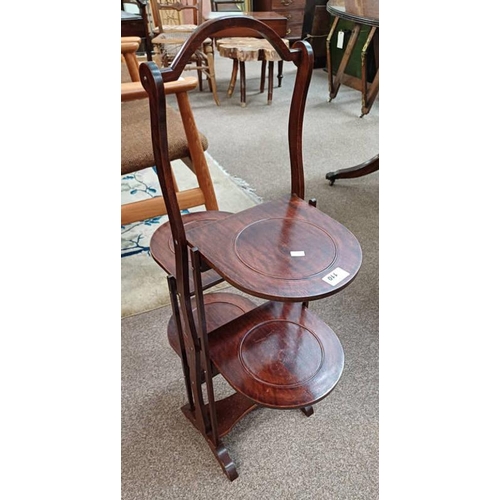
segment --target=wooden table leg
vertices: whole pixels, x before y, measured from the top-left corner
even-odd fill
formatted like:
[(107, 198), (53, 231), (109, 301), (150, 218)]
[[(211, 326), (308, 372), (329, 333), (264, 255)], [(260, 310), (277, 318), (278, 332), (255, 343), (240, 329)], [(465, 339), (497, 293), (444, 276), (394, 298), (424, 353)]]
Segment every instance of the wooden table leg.
[(283, 60), (279, 60), (278, 63), (278, 76), (277, 74), (278, 82), (278, 87), (282, 87), (281, 86), (283, 75)]
[(261, 72), (260, 89), (260, 93), (263, 93), (265, 88), (265, 80), (266, 72), (267, 62), (264, 58), (262, 61), (261, 68)]
[(208, 78), (209, 80), (209, 87), (213, 95), (214, 100), (217, 105), (221, 105), (218, 97), (217, 90), (215, 74), (215, 65), (214, 58), (213, 47), (212, 43), (208, 44), (205, 44), (203, 49), (207, 62), (209, 74)]
[(377, 70), (376, 74), (368, 92), (366, 99), (363, 103), (361, 117), (362, 117), (370, 112), (372, 105), (378, 94), (379, 88), (379, 70)]
[(241, 106), (244, 107), (246, 106), (246, 79), (245, 62), (243, 61), (239, 61), (240, 71), (240, 94), (241, 92), (240, 100)]
[(273, 91), (273, 82), (274, 74), (273, 75), (274, 68), (274, 61), (269, 61), (269, 65), (268, 84), (268, 99), (267, 103), (268, 105), (272, 103)]
[(238, 63), (237, 59), (233, 59), (233, 64), (231, 77), (227, 93), (227, 97), (231, 97), (233, 94), (236, 82), (238, 70)]
[(329, 33), (326, 40), (327, 64), (328, 86), (329, 96), (332, 92), (333, 84), (333, 73), (331, 57), (331, 40), (339, 21), (339, 17), (335, 17), (333, 22)]
[(339, 90), (344, 73), (351, 56), (356, 43), (360, 33), (361, 25), (359, 24), (355, 24), (345, 51), (338, 69), (330, 92), (329, 101), (335, 98)]
[[(373, 92), (378, 92), (378, 70), (369, 92), (368, 92), (367, 72), (366, 63), (366, 55), (369, 47), (378, 28), (376, 27), (372, 27), (364, 45), (361, 52), (361, 62), (362, 84), (362, 112), (361, 117), (362, 117), (369, 112), (374, 101), (376, 96)], [(368, 97), (368, 93), (370, 95), (370, 100)]]

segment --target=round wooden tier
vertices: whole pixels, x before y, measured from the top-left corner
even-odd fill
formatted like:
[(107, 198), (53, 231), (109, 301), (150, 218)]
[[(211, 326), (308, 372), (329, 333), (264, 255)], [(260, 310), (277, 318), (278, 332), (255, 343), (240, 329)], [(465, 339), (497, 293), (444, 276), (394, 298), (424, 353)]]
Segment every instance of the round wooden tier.
[[(247, 298), (243, 296), (228, 292), (215, 292), (204, 295), (204, 300), (206, 320), (206, 327), (208, 334), (218, 328), (257, 307), (257, 305)], [(167, 329), (167, 334), (169, 343), (173, 350), (180, 356), (181, 354), (177, 324), (173, 314), (169, 321)], [(194, 298), (193, 301), (193, 312), (196, 317), (196, 308)]]
[[(172, 233), (170, 223), (168, 222), (159, 227), (153, 234), (150, 241), (150, 249), (152, 257), (160, 266), (167, 273), (175, 276), (175, 257)], [(182, 219), (185, 229), (195, 228), (225, 218), (231, 214), (230, 212), (220, 211), (205, 211), (201, 212), (196, 212), (183, 215)], [(223, 280), (215, 271), (211, 270), (202, 274), (203, 288), (207, 288)], [(190, 290), (195, 290), (191, 276), (189, 278), (190, 286)]]
[(267, 202), (229, 216), (223, 220), (200, 226), (186, 231), (189, 244), (198, 248), (204, 260), (233, 286), (251, 295), (265, 299), (283, 301), (306, 301), (324, 298), (340, 291), (352, 281), (359, 271), (362, 260), (362, 252), (358, 240), (347, 228), (303, 200), (295, 196), (290, 199)]
[(313, 405), (325, 397), (333, 390), (341, 375), (344, 364), (344, 353), (338, 337), (323, 321), (302, 304), (269, 301), (212, 332), (208, 337), (210, 358), (215, 366), (234, 389), (259, 405), (279, 409), (295, 409)]

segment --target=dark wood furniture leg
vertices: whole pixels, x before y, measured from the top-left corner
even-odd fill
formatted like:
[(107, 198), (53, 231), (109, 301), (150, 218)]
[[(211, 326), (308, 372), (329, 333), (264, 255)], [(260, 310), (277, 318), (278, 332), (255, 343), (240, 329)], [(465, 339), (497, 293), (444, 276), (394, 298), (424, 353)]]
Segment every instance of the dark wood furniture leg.
[(246, 106), (246, 75), (245, 64), (244, 60), (239, 62), (240, 72), (240, 94), (241, 92), (240, 100), (241, 106), (244, 107)]
[(377, 71), (373, 81), (369, 89), (368, 88), (367, 76), (366, 57), (368, 49), (378, 28), (372, 26), (370, 32), (364, 45), (361, 54), (362, 89), (362, 112), (361, 117), (368, 114), (378, 93), (379, 81), (378, 74), (379, 76), (379, 71)]
[(331, 28), (326, 40), (327, 64), (328, 87), (329, 95), (331, 95), (333, 86), (333, 72), (331, 56), (331, 40), (337, 26), (339, 22), (339, 18), (335, 17), (332, 24)]
[(263, 93), (265, 89), (265, 80), (266, 74), (267, 62), (266, 60), (262, 60), (261, 67), (261, 72), (260, 89), (260, 93)]
[[(336, 73), (335, 78), (333, 82), (330, 86), (329, 102), (330, 101), (335, 98), (341, 85), (345, 70), (350, 59), (354, 48), (360, 33), (361, 25), (359, 24), (355, 24), (345, 51), (338, 69)], [(332, 78), (331, 72), (329, 77)]]
[(272, 102), (273, 92), (273, 88), (274, 68), (274, 61), (269, 61), (269, 65), (268, 84), (268, 98), (267, 103), (269, 106)]
[(145, 35), (145, 42), (146, 56), (148, 61), (152, 61), (152, 57), (153, 49), (150, 35), (149, 34), (149, 26), (148, 15), (146, 9), (149, 0), (137, 0), (137, 4), (138, 4), (143, 22)]
[(326, 179), (330, 181), (330, 185), (333, 185), (336, 179), (340, 179), (355, 178), (370, 174), (374, 172), (379, 170), (379, 155), (377, 155), (363, 163), (356, 166), (331, 172), (326, 174)]
[(235, 88), (238, 70), (238, 61), (237, 59), (233, 59), (233, 64), (231, 77), (229, 87), (227, 92), (227, 96), (230, 97), (232, 96)]
[(277, 74), (278, 82), (278, 87), (281, 87), (283, 76), (283, 60), (279, 60), (278, 63), (278, 76)]

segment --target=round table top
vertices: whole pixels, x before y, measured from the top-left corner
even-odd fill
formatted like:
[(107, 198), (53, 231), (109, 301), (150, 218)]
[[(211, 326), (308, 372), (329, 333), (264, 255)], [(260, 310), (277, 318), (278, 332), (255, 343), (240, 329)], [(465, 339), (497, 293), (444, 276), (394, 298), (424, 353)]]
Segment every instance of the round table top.
[(327, 10), (331, 15), (350, 21), (366, 25), (378, 27), (379, 23), (378, 14), (375, 18), (372, 8), (370, 11), (371, 15), (369, 16), (360, 14), (359, 10), (351, 9), (350, 6), (351, 2), (348, 0), (329, 0), (327, 4)]
[[(262, 38), (246, 37), (229, 37), (227, 38), (221, 38), (216, 40), (217, 49), (222, 57), (227, 57), (241, 61), (255, 61), (259, 60), (272, 61), (279, 61), (281, 59), (278, 53), (271, 43), (267, 40)], [(288, 47), (289, 45), (289, 39), (282, 39)]]

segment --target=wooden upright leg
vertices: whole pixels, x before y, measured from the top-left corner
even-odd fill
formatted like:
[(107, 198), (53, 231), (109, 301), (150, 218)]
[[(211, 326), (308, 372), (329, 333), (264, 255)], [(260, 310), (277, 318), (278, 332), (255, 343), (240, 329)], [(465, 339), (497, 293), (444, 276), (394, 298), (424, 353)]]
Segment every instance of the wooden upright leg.
[(274, 72), (273, 74), (274, 68), (274, 61), (269, 61), (268, 87), (268, 98), (267, 103), (269, 106), (272, 102), (273, 92), (273, 86)]
[(238, 71), (238, 61), (237, 59), (233, 59), (233, 64), (231, 76), (229, 85), (227, 93), (227, 96), (230, 97), (233, 95), (234, 89), (235, 88)]
[(366, 98), (363, 103), (361, 117), (369, 113), (374, 102), (378, 94), (379, 88), (379, 70), (377, 70), (376, 74), (368, 92)]
[(278, 87), (281, 87), (283, 76), (283, 60), (280, 59), (278, 62), (278, 72), (277, 76), (278, 80)]
[(215, 73), (215, 67), (214, 58), (213, 47), (212, 43), (208, 43), (204, 45), (203, 49), (207, 62), (209, 76), (208, 74), (210, 89), (213, 95), (214, 100), (217, 105), (221, 105), (218, 97)]
[(372, 27), (362, 50), (361, 55), (362, 88), (362, 112), (361, 117), (369, 113), (369, 112), (378, 92), (378, 69), (369, 91), (368, 89), (366, 61), (367, 52), (370, 45), (378, 28), (376, 27)]
[(207, 210), (218, 210), (218, 205), (210, 173), (194, 118), (188, 97), (187, 92), (180, 92), (176, 94), (179, 111), (181, 116), (189, 147), (192, 162), (195, 167), (195, 172), (199, 186), (204, 196), (204, 203)]
[(180, 316), (179, 304), (178, 302), (176, 280), (172, 275), (168, 275), (167, 279), (173, 314), (177, 329), (178, 341), (179, 342), (182, 365), (188, 401), (189, 409), (194, 412), (194, 403), (193, 394), (191, 386), (191, 379), (189, 366), (185, 344)]
[(339, 21), (339, 17), (335, 17), (333, 22), (329, 33), (326, 40), (327, 64), (327, 68), (328, 84), (329, 96), (332, 92), (333, 86), (333, 71), (331, 59), (331, 40)]
[(244, 60), (239, 62), (240, 74), (240, 102), (242, 107), (246, 107), (246, 77), (245, 64)]
[(265, 80), (266, 72), (267, 62), (264, 58), (264, 60), (262, 60), (261, 69), (260, 91), (260, 93), (263, 93), (265, 88)]
[(330, 93), (329, 99), (330, 101), (335, 98), (341, 85), (345, 70), (349, 61), (358, 38), (360, 33), (361, 25), (359, 24), (355, 24), (345, 51), (336, 74)]

